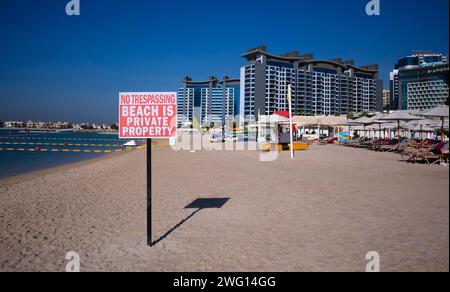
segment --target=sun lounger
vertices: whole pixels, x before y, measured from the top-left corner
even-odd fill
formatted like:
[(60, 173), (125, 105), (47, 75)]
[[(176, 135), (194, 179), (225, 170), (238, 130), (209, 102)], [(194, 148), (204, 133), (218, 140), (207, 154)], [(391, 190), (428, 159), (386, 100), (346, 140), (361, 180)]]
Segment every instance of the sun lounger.
[(381, 148), (382, 151), (385, 152), (395, 152), (399, 150), (399, 149), (402, 150), (404, 146), (408, 143), (408, 140), (403, 140), (399, 143), (397, 139), (393, 139), (389, 145), (383, 146)]
[(449, 143), (441, 143), (437, 145), (431, 150), (427, 149), (411, 149), (407, 151), (401, 153), (402, 159), (408, 162), (425, 162), (430, 165), (436, 164), (446, 160), (446, 158), (448, 162), (448, 151)]

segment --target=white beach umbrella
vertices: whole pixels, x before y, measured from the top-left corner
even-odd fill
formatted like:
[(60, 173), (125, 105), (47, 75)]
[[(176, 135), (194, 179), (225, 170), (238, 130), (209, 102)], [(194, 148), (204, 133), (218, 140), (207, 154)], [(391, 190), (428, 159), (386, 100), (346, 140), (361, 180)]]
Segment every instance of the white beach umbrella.
[(349, 120), (347, 119), (345, 120), (334, 123), (336, 124), (333, 125), (338, 126), (351, 126), (356, 125), (353, 122), (353, 120)]
[[(382, 124), (383, 129), (394, 130), (398, 129), (398, 123), (394, 123), (390, 122), (392, 123), (386, 123)], [(408, 127), (406, 123), (404, 122), (400, 122), (400, 128), (405, 130), (409, 128)]]
[(401, 111), (397, 112), (392, 113), (380, 118), (381, 120), (390, 121), (407, 121), (422, 120), (425, 118), (418, 116), (409, 114), (409, 113)]
[[(397, 122), (398, 132), (398, 136), (399, 142), (401, 139), (401, 127), (400, 123), (403, 121), (407, 122), (410, 121), (418, 120), (422, 120), (425, 118), (418, 116), (412, 115), (407, 112), (401, 111), (397, 112), (395, 112), (380, 118), (380, 120), (389, 121), (395, 121)], [(400, 142), (398, 145), (400, 150)]]
[(436, 121), (425, 119), (426, 120), (412, 121), (408, 122), (406, 125), (409, 131), (412, 131), (416, 133), (419, 133), (419, 137), (421, 141), (423, 138), (423, 133), (431, 133), (436, 131), (437, 130), (431, 126), (436, 123)]
[(365, 117), (361, 117), (363, 118), (356, 119), (351, 122), (356, 125), (360, 125), (364, 126), (370, 124), (371, 118)]
[(366, 117), (363, 117), (356, 119), (351, 122), (355, 125), (359, 125), (363, 126), (364, 136), (366, 136), (366, 126), (371, 124), (370, 120), (371, 120), (370, 118)]
[(425, 112), (420, 115), (427, 117), (431, 117), (440, 118), (442, 123), (441, 127), (442, 141), (446, 140), (445, 139), (445, 118), (448, 118), (449, 116), (449, 107), (447, 106), (440, 106)]
[[(442, 126), (442, 123), (439, 121), (433, 121), (432, 125), (431, 123), (431, 127), (432, 127), (436, 130), (441, 130)], [(445, 130), (449, 130), (449, 120), (444, 120), (444, 128)]]
[(422, 139), (422, 133), (427, 132), (434, 132), (435, 130), (436, 129), (431, 126), (434, 124), (434, 121), (426, 119), (425, 120), (413, 121), (407, 123), (409, 130), (420, 133), (420, 139)]
[[(385, 116), (381, 114), (378, 114), (365, 121), (365, 125), (377, 125), (380, 133), (380, 140), (381, 138), (381, 134), (382, 126), (386, 121), (381, 120), (382, 116), (383, 117)], [(378, 130), (374, 127), (369, 127), (373, 130)]]
[[(390, 123), (386, 123), (382, 124), (382, 128), (389, 131), (391, 133), (393, 131), (398, 131), (398, 124), (396, 123), (392, 123), (392, 122)], [(400, 122), (400, 129), (406, 130), (407, 128), (407, 126), (405, 122)], [(391, 135), (389, 135), (389, 138), (391, 138)]]
[(385, 121), (396, 121), (397, 123), (398, 128), (400, 131), (400, 123), (403, 122), (416, 121), (420, 120), (424, 120), (425, 118), (418, 116), (412, 115), (406, 112), (395, 112), (380, 118), (380, 120)]
[[(382, 124), (382, 127), (387, 130), (398, 130), (398, 123), (394, 123), (390, 122), (392, 123), (386, 123)], [(401, 121), (400, 124), (400, 129), (405, 130), (409, 129), (406, 123)]]
[(435, 130), (436, 129), (432, 127), (433, 122), (429, 120), (423, 120), (419, 121), (413, 121), (408, 123), (408, 126), (409, 130), (417, 132), (434, 132)]
[(422, 132), (420, 133), (427, 132), (434, 132), (437, 130), (429, 125), (416, 125), (409, 128), (409, 129), (416, 132)]
[(427, 117), (433, 117), (444, 118), (448, 118), (449, 116), (449, 107), (447, 106), (441, 106), (432, 109), (428, 111), (423, 112), (421, 115)]
[(432, 125), (435, 121), (428, 119), (424, 119), (422, 120), (418, 120), (410, 121), (406, 124), (410, 126), (421, 125)]
[(412, 115), (421, 116), (424, 111), (422, 110), (405, 110), (404, 112), (408, 113)]

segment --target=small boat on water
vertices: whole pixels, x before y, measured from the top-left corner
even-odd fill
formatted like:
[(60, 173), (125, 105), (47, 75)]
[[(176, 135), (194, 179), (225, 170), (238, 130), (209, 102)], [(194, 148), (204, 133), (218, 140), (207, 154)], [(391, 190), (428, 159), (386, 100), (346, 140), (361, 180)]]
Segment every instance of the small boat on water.
[(135, 140), (132, 140), (127, 142), (122, 146), (129, 147), (134, 147), (138, 146), (138, 145)]

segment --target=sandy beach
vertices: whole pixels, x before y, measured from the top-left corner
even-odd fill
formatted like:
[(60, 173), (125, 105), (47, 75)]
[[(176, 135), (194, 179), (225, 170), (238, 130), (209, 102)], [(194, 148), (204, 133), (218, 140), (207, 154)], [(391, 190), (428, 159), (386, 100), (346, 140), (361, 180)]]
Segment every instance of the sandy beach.
[[(400, 155), (329, 145), (313, 147), (308, 151), (297, 153), (295, 161), (289, 160), (289, 153), (282, 153), (275, 162), (259, 162), (259, 152), (251, 151), (198, 152), (176, 151), (166, 148), (155, 148), (153, 155), (153, 196), (154, 240), (160, 239), (154, 248), (146, 246), (146, 151), (142, 150), (67, 167), (58, 171), (42, 172), (27, 179), (0, 181), (0, 271), (65, 271), (65, 255), (69, 250), (80, 253), (82, 271), (365, 271), (367, 251), (376, 251), (381, 255), (381, 271), (449, 271), (449, 167), (409, 164), (399, 161)], [(185, 207), (199, 198), (227, 198), (222, 208), (190, 209)]]

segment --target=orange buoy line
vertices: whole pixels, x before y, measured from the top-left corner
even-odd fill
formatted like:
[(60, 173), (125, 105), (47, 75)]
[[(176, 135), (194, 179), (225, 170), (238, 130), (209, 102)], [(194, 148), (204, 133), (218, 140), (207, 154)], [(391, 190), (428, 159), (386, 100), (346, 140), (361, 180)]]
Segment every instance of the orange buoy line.
[(129, 140), (115, 139), (104, 139), (84, 138), (66, 138), (62, 137), (56, 138), (57, 137), (52, 138), (38, 137), (16, 136), (1, 136), (0, 139), (8, 140), (57, 140), (76, 141), (107, 141), (114, 142), (112, 141), (118, 142), (122, 142), (127, 141)]
[(88, 147), (115, 147), (113, 148), (119, 147), (123, 147), (122, 145), (112, 144), (87, 144), (75, 143), (77, 144), (69, 143), (47, 143), (27, 142), (1, 142), (0, 140), (0, 145), (20, 145), (41, 146), (67, 146)]
[[(108, 154), (111, 153), (126, 152), (143, 149), (147, 148), (147, 145), (142, 145), (135, 147), (129, 147), (122, 149), (87, 149), (77, 148), (73, 149), (61, 148), (41, 148), (37, 147), (33, 148), (14, 148), (10, 146), (6, 148), (0, 146), (0, 152), (37, 152), (60, 153), (104, 153)], [(171, 147), (167, 145), (152, 145), (156, 148), (161, 149), (168, 149)]]
[(0, 151), (17, 152), (42, 152), (61, 153), (59, 152), (66, 153), (105, 153), (107, 154), (115, 152), (127, 152), (142, 149), (147, 147), (145, 146), (139, 146), (135, 148), (115, 149), (102, 150), (96, 149), (52, 149), (44, 148), (46, 149), (34, 148), (28, 148), (30, 149), (22, 148), (0, 148)]

